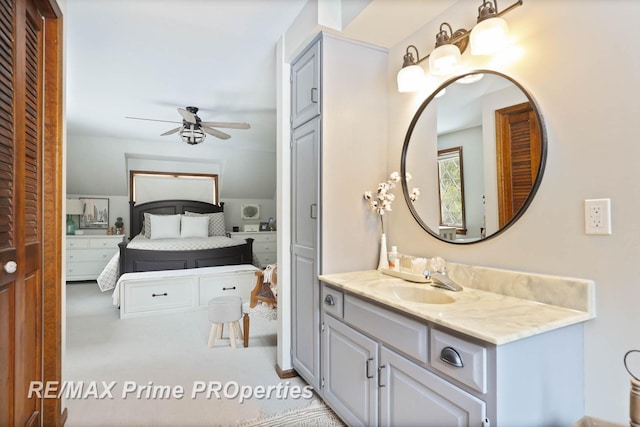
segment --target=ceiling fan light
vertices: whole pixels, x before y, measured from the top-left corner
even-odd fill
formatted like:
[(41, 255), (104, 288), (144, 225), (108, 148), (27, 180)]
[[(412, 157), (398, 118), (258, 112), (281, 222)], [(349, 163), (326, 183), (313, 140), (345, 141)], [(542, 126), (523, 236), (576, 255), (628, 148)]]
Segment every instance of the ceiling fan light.
[(505, 44), (508, 33), (508, 25), (504, 19), (497, 17), (492, 17), (481, 21), (473, 28), (470, 35), (471, 53), (474, 55), (490, 55), (501, 49)]
[(444, 76), (452, 74), (455, 71), (459, 64), (461, 55), (460, 50), (456, 45), (450, 44), (444, 44), (437, 47), (429, 56), (429, 60), (430, 74), (438, 76)]
[(195, 145), (200, 143), (204, 141), (206, 135), (203, 131), (200, 126), (192, 123), (182, 125), (179, 134), (182, 140), (186, 143), (191, 145)]
[(405, 93), (418, 91), (424, 86), (425, 80), (424, 70), (418, 65), (404, 66), (398, 73), (397, 79), (398, 92)]

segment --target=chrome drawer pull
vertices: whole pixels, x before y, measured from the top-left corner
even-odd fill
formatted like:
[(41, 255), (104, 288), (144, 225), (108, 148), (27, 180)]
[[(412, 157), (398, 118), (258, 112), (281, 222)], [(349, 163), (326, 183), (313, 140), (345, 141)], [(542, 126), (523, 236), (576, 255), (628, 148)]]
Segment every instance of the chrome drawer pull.
[(234, 286), (232, 287), (223, 287), (223, 291), (230, 290), (234, 290), (237, 288)]
[(386, 384), (382, 384), (381, 377), (382, 379), (382, 369), (386, 368), (386, 364), (384, 365), (380, 365), (382, 366), (378, 367), (378, 384), (380, 388), (385, 387), (386, 387)]
[(366, 362), (366, 378), (371, 379), (375, 377), (372, 375), (370, 375), (370, 367), (369, 369), (370, 362), (374, 360), (372, 357), (370, 358), (368, 358)]
[(153, 292), (152, 297), (167, 296), (168, 296), (168, 293), (164, 292), (166, 293), (158, 294), (154, 293)]
[(335, 305), (335, 301), (332, 295), (329, 294), (325, 296), (324, 302), (325, 304), (330, 306), (334, 306)]
[(440, 360), (452, 366), (457, 367), (462, 367), (464, 366), (462, 358), (458, 352), (458, 351), (451, 347), (446, 347), (442, 349), (440, 356)]

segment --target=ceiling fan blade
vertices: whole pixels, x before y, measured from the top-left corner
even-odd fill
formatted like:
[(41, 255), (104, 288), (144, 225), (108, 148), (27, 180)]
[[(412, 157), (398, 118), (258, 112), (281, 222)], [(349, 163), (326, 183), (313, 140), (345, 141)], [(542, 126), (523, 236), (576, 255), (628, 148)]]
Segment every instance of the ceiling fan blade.
[(231, 136), (227, 134), (216, 129), (211, 128), (206, 126), (201, 126), (201, 128), (204, 132), (208, 134), (224, 140), (229, 139), (230, 137)]
[(161, 122), (172, 123), (180, 123), (182, 122), (174, 121), (161, 120), (155, 119), (143, 118), (126, 116), (125, 118), (130, 119), (140, 120), (151, 121)]
[(195, 123), (197, 122), (196, 115), (182, 108), (177, 108), (177, 109), (180, 114), (187, 122), (191, 123)]
[(221, 128), (238, 129), (250, 129), (250, 125), (247, 123), (224, 122), (223, 122), (201, 122), (201, 124), (205, 126)]
[(160, 135), (161, 136), (165, 136), (173, 134), (178, 132), (181, 128), (182, 127), (178, 127), (173, 129), (172, 129)]

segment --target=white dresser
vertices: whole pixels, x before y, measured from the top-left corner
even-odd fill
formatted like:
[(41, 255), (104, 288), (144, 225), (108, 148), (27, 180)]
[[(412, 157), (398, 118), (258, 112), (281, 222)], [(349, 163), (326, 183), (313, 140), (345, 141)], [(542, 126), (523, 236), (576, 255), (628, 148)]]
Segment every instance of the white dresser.
[(254, 239), (253, 244), (253, 250), (262, 268), (263, 268), (270, 264), (275, 264), (277, 261), (277, 231), (264, 231), (262, 232), (227, 232), (228, 236), (233, 238), (243, 240), (250, 238)]
[(124, 235), (68, 235), (66, 238), (66, 281), (96, 280), (97, 278), (109, 261), (119, 250), (118, 245), (123, 239)]

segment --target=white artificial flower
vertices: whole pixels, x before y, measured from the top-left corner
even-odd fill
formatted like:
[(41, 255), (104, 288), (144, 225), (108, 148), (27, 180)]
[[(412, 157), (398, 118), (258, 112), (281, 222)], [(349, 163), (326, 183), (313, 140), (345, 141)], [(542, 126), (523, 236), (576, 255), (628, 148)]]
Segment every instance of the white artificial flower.
[[(383, 222), (382, 218), (385, 212), (386, 211), (392, 211), (392, 203), (395, 199), (395, 195), (390, 192), (396, 187), (396, 183), (401, 181), (401, 175), (397, 172), (392, 172), (388, 181), (379, 183), (376, 191), (376, 195), (374, 196), (373, 192), (369, 191), (364, 192), (363, 197), (365, 200), (369, 201), (369, 206), (371, 210), (376, 212), (381, 218), (381, 222)], [(417, 188), (413, 188), (409, 196), (410, 201), (416, 201), (421, 191)], [(407, 172), (405, 176), (407, 182), (411, 179), (411, 175)], [(384, 231), (384, 223), (383, 226)]]

